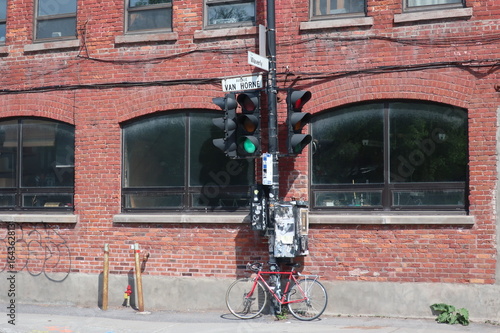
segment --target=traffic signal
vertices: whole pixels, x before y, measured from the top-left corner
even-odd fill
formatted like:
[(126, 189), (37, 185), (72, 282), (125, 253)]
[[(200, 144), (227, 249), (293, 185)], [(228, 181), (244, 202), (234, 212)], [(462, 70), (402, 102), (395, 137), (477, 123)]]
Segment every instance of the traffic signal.
[(311, 115), (308, 113), (301, 112), (304, 105), (306, 103), (310, 100), (312, 96), (311, 92), (289, 89), (287, 95), (287, 125), (288, 129), (287, 142), (287, 147), (288, 153), (293, 155), (300, 154), (305, 146), (313, 140), (310, 134), (302, 134), (302, 129), (311, 121)]
[(260, 156), (261, 150), (260, 125), (260, 92), (245, 92), (238, 95), (237, 100), (242, 109), (242, 113), (237, 115), (237, 129), (236, 133), (237, 139), (237, 155), (242, 158)]
[(218, 118), (213, 118), (212, 123), (224, 131), (224, 138), (213, 139), (213, 144), (231, 158), (237, 158), (236, 129), (237, 129), (236, 120), (236, 111), (237, 105), (236, 98), (234, 93), (230, 93), (222, 97), (213, 98), (213, 103), (220, 107), (224, 112), (224, 117)]

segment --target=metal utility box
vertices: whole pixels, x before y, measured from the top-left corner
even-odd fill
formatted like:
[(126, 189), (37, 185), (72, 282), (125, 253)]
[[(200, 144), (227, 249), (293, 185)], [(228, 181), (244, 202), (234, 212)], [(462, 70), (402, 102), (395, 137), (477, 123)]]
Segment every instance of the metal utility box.
[(308, 231), (309, 225), (308, 214), (308, 210), (307, 206), (299, 205), (294, 202), (290, 203), (281, 203), (276, 205), (275, 212), (275, 227), (274, 250), (274, 257), (287, 257), (289, 258), (308, 254)]

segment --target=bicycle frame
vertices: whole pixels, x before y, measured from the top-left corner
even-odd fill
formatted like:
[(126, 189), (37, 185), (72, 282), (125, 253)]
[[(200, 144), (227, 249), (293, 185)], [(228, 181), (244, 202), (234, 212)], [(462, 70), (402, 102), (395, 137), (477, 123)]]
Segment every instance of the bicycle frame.
[(307, 321), (317, 319), (326, 309), (328, 298), (325, 288), (318, 280), (319, 275), (304, 275), (298, 272), (293, 267), (291, 271), (276, 271), (272, 270), (277, 266), (270, 263), (270, 269), (264, 271), (262, 268), (263, 263), (247, 263), (247, 270), (253, 272), (250, 277), (244, 278), (239, 278), (230, 285), (226, 293), (226, 304), (230, 312), (238, 318), (243, 319), (249, 319), (254, 318), (263, 312), (270, 297), (271, 303), (271, 312), (277, 313), (281, 313), (281, 306), (286, 305), (291, 314), (297, 319)]
[[(270, 293), (281, 305), (285, 305), (291, 303), (298, 303), (308, 299), (308, 298), (298, 282), (299, 281), (295, 276), (310, 278), (316, 280), (320, 277), (317, 275), (303, 275), (299, 273), (292, 270), (288, 272), (262, 271), (257, 272), (256, 275), (252, 289), (245, 298), (250, 298), (253, 294), (257, 285), (257, 281), (261, 281)], [(279, 296), (274, 289), (269, 285), (264, 277), (270, 275), (279, 275), (280, 279), (283, 275), (287, 280), (284, 290), (279, 290), (283, 292)], [(292, 282), (296, 285), (300, 291), (302, 298), (291, 301), (286, 300), (289, 290), (291, 286)]]

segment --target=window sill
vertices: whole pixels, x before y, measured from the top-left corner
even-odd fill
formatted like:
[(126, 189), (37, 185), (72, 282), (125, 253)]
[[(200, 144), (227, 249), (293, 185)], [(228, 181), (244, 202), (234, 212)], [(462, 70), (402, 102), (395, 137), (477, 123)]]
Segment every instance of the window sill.
[(69, 224), (73, 224), (78, 222), (78, 216), (73, 214), (44, 214), (40, 213), (36, 214), (26, 214), (14, 213), (10, 214), (4, 213), (0, 213), (0, 221), (4, 222), (23, 223), (46, 223)]
[(6, 46), (1, 45), (0, 48), (0, 56), (4, 56), (8, 54), (8, 47)]
[(178, 34), (175, 32), (166, 32), (164, 33), (159, 33), (137, 34), (133, 34), (121, 35), (115, 36), (115, 44), (126, 44), (154, 42), (176, 41), (178, 38)]
[(396, 14), (394, 16), (394, 23), (400, 23), (415, 22), (420, 21), (441, 19), (458, 18), (468, 18), (472, 16), (473, 12), (473, 8), (459, 8), (457, 9), (440, 10), (430, 11), (414, 12), (410, 13)]
[(249, 27), (228, 28), (224, 29), (202, 30), (195, 31), (194, 35), (194, 39), (206, 39), (219, 38), (239, 36), (246, 35), (257, 35), (258, 31), (257, 27), (253, 26)]
[(300, 30), (313, 30), (333, 28), (341, 28), (361, 26), (372, 26), (374, 21), (372, 17), (363, 17), (361, 18), (354, 18), (338, 19), (326, 20), (303, 22), (300, 23)]
[(78, 38), (74, 40), (57, 41), (49, 42), (37, 43), (33, 44), (29, 44), (24, 46), (24, 52), (34, 52), (51, 50), (64, 49), (78, 48), (80, 46), (80, 42)]
[[(310, 224), (358, 224), (383, 225), (474, 225), (475, 221), (474, 216), (456, 215), (349, 215), (319, 214), (309, 213), (309, 220)], [(184, 214), (180, 213), (174, 214), (124, 214), (115, 215), (113, 218), (113, 223), (120, 224), (169, 224), (174, 223), (201, 224), (232, 224), (251, 223), (247, 213), (236, 213), (228, 214), (212, 213)]]
[(182, 223), (197, 223), (218, 224), (241, 223), (249, 223), (248, 213), (234, 213), (230, 214), (212, 213), (186, 214), (179, 213), (167, 214), (136, 214), (132, 213), (128, 214), (117, 214), (113, 218), (113, 223), (122, 223), (126, 224), (131, 223), (150, 223), (159, 224)]
[(321, 215), (309, 214), (309, 220), (310, 224), (354, 224), (387, 225), (470, 225), (474, 225), (475, 221), (474, 216), (456, 215), (336, 215), (332, 214), (328, 215)]

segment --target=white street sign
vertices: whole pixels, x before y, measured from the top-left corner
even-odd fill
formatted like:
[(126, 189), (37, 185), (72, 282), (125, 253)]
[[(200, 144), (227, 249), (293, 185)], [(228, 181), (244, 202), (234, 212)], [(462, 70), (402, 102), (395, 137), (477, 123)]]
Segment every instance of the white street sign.
[(266, 27), (264, 25), (260, 24), (259, 27), (259, 55), (265, 57), (266, 57), (267, 43)]
[(248, 63), (257, 67), (258, 67), (267, 71), (269, 71), (269, 60), (266, 58), (255, 53), (248, 51)]
[(228, 78), (222, 80), (222, 91), (226, 92), (240, 91), (249, 90), (263, 89), (263, 84), (262, 73), (257, 75), (250, 75)]

